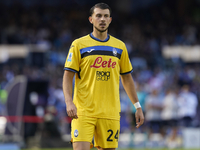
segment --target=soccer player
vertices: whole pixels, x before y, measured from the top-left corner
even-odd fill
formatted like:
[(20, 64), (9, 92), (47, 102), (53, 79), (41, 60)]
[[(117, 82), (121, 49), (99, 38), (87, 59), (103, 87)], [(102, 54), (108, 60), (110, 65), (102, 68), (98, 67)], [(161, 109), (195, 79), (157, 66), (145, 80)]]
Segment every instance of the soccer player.
[[(72, 123), (71, 133), (74, 150), (89, 150), (94, 136), (94, 146), (101, 150), (107, 149), (114, 150), (118, 147), (118, 140), (120, 129), (120, 105), (119, 90), (120, 76), (123, 85), (130, 99), (136, 108), (137, 108), (136, 115), (137, 128), (143, 124), (144, 120), (143, 113), (136, 94), (134, 83), (131, 75), (132, 67), (125, 44), (121, 41), (108, 34), (108, 28), (112, 19), (110, 15), (111, 11), (110, 7), (104, 3), (99, 3), (91, 8), (90, 12), (91, 16), (89, 18), (90, 23), (93, 24), (93, 32), (74, 41), (71, 46), (65, 63), (63, 79), (63, 92), (64, 92), (67, 109), (67, 113), (69, 117), (73, 118)], [(74, 74), (75, 76), (74, 95), (72, 100), (72, 85)]]

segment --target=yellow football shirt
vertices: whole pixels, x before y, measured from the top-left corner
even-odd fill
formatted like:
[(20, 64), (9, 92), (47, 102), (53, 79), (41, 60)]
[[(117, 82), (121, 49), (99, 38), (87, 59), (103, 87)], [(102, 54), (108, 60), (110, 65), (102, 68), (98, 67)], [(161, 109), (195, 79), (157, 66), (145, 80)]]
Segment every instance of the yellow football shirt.
[(77, 108), (77, 114), (87, 116), (101, 118), (114, 119), (119, 120), (120, 116), (120, 101), (119, 90), (120, 74), (127, 74), (132, 72), (132, 65), (131, 65), (126, 47), (124, 43), (110, 35), (109, 34), (106, 40), (102, 41), (96, 38), (91, 34), (90, 34), (73, 41), (71, 46), (66, 60), (64, 69), (72, 71), (76, 73), (75, 78), (75, 84), (73, 100)]

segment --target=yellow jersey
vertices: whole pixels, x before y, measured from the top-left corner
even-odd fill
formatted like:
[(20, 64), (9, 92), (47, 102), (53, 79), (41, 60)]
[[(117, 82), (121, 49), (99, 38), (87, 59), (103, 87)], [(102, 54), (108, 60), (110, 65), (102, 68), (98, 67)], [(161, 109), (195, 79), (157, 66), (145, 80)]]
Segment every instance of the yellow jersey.
[(91, 34), (85, 36), (75, 40), (72, 44), (68, 53), (65, 64), (64, 69), (75, 72), (75, 81), (74, 90), (73, 101), (77, 108), (77, 115), (89, 116), (91, 117), (112, 119), (119, 120), (120, 118), (120, 98), (119, 91), (120, 75), (127, 74), (132, 72), (132, 67), (125, 44), (121, 40), (117, 39), (110, 35), (108, 35), (106, 40), (102, 41), (96, 38)]

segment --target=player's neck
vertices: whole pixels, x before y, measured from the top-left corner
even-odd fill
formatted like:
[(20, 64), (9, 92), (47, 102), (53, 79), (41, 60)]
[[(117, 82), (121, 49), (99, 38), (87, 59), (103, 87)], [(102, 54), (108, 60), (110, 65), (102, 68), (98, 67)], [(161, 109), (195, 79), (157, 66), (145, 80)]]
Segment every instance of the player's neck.
[(93, 30), (92, 34), (94, 37), (102, 41), (103, 41), (107, 38), (108, 34), (107, 36), (107, 31), (104, 32), (94, 31)]

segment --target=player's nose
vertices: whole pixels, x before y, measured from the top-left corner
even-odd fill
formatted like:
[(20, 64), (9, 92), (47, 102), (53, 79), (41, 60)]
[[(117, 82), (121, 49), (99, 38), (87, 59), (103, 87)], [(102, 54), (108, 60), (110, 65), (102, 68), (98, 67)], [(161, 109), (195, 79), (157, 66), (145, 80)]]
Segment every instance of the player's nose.
[(103, 15), (101, 18), (101, 21), (105, 21), (105, 17)]

